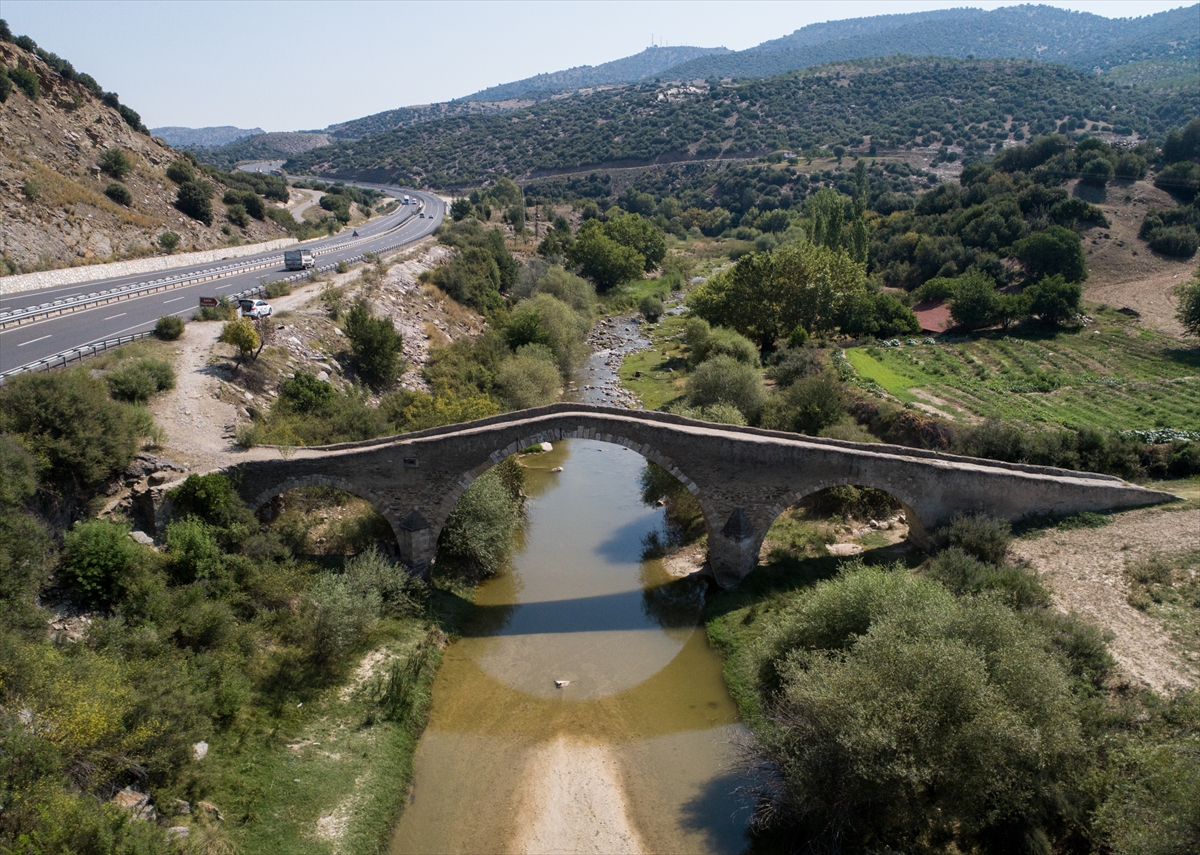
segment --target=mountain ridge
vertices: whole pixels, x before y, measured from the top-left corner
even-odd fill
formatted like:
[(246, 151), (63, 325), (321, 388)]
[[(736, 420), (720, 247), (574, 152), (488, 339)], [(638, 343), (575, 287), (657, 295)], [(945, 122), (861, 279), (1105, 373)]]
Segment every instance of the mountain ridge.
[(245, 129), (232, 126), (212, 126), (196, 128), (177, 126), (150, 128), (152, 134), (173, 147), (221, 147), (249, 137), (266, 133), (262, 128)]

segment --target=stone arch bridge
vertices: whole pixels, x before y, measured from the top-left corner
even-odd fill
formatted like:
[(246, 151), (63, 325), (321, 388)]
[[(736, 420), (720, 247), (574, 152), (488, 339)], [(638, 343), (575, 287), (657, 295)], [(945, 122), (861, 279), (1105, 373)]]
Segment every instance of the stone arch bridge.
[(673, 473), (699, 501), (707, 526), (710, 567), (721, 586), (734, 585), (754, 568), (766, 532), (777, 516), (806, 495), (821, 489), (842, 485), (870, 486), (887, 492), (903, 502), (912, 538), (918, 543), (958, 512), (983, 512), (1014, 521), (1033, 515), (1059, 515), (1151, 505), (1176, 499), (1172, 495), (1127, 484), (1112, 476), (968, 458), (889, 445), (845, 442), (779, 432), (706, 423), (668, 414), (562, 402), (467, 423), (356, 443), (299, 449), (285, 458), (250, 460), (233, 468), (242, 496), (257, 509), (288, 489), (315, 485), (335, 487), (368, 500), (389, 522), (396, 535), (402, 560), (415, 571), (427, 573), (443, 526), (455, 504), (474, 479), (506, 457), (537, 442), (579, 438), (624, 445)]

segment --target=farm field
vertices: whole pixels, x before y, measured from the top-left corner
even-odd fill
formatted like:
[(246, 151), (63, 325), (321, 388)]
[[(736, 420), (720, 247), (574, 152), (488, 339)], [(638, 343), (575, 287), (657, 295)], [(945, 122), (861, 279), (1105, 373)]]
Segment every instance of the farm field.
[(844, 352), (859, 386), (883, 391), (902, 402), (963, 422), (995, 417), (1014, 422), (1123, 430), (1171, 429), (1200, 431), (1200, 352), (1168, 336), (1138, 327), (1113, 310), (1096, 310), (1093, 322), (1076, 331), (1012, 330), (929, 344), (908, 344), (849, 348)]

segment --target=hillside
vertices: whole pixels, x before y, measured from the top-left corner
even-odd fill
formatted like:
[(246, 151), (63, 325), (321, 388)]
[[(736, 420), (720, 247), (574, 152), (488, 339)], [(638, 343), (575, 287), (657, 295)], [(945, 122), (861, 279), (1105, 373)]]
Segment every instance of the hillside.
[(265, 133), (261, 128), (245, 129), (229, 126), (220, 126), (200, 128), (180, 127), (172, 126), (168, 127), (151, 128), (151, 133), (173, 147), (220, 147), (256, 135)]
[(327, 127), (325, 132), (338, 139), (356, 139), (373, 134), (446, 117), (489, 114), (534, 105), (535, 101), (531, 99), (490, 102), (460, 100), (428, 105), (415, 105), (386, 111)]
[(723, 55), (732, 53), (724, 47), (708, 48), (686, 46), (674, 47), (652, 46), (637, 54), (594, 66), (580, 66), (561, 71), (540, 74), (529, 78), (488, 88), (467, 96), (462, 100), (494, 102), (545, 93), (621, 83), (629, 83), (663, 74), (675, 66), (705, 56)]
[(1156, 136), (1200, 111), (1200, 94), (1156, 95), (1116, 87), (1093, 76), (1029, 61), (987, 62), (893, 58), (791, 73), (768, 79), (681, 89), (644, 84), (550, 101), (499, 115), (447, 118), (303, 153), (288, 162), (287, 170), (455, 187), (473, 184), (501, 174), (530, 177), (595, 167), (735, 157), (775, 150), (799, 151), (838, 145), (870, 151), (943, 142), (967, 154), (981, 153), (1034, 134), (1053, 131), (1070, 116), (1074, 127), (1084, 127), (1083, 120), (1118, 136)]
[(257, 134), (217, 148), (194, 145), (181, 145), (183, 149), (192, 151), (201, 161), (225, 169), (232, 169), (240, 162), (259, 160), (272, 160), (285, 158), (330, 144), (334, 140), (331, 135), (321, 132), (273, 132)]
[[(246, 228), (223, 233), (224, 210), (220, 200), (225, 188), (215, 183), (214, 225), (207, 227), (175, 210), (176, 185), (166, 178), (165, 168), (180, 155), (166, 144), (134, 129), (119, 110), (94, 95), (91, 87), (56, 70), (41, 57), (10, 42), (0, 42), (0, 61), (9, 76), (25, 68), (32, 76), (25, 77), (37, 98), (33, 98), (20, 86), (14, 86), (0, 105), (0, 189), (6, 202), (0, 209), (0, 275), (154, 254), (158, 236), (169, 230), (180, 235), (180, 249), (208, 249), (228, 244), (232, 238), (244, 242), (287, 237), (287, 233), (272, 222), (252, 220)], [(132, 168), (118, 180), (100, 170), (99, 161), (105, 150), (121, 150)], [(111, 184), (125, 186), (131, 198), (123, 205), (105, 195)]]
[(721, 56), (702, 57), (671, 69), (675, 80), (763, 77), (824, 63), (898, 54), (929, 56), (996, 58), (1021, 57), (1062, 64), (1083, 71), (1101, 70), (1137, 61), (1193, 56), (1200, 48), (1200, 30), (1196, 26), (1197, 5), (1133, 19), (1112, 19), (1088, 13), (1071, 12), (1051, 7), (1026, 5), (992, 10), (960, 9), (910, 15), (894, 15), (815, 25), (747, 50)]

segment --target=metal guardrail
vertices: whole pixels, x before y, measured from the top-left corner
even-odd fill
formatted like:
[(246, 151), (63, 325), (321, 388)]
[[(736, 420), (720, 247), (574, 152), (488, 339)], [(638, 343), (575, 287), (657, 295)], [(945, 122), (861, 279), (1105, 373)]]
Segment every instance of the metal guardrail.
[[(0, 331), (7, 328), (85, 309), (223, 278), (278, 265), (284, 259), (282, 254), (268, 259), (210, 269), (198, 273), (160, 279), (143, 284), (137, 284), (84, 295), (76, 299), (66, 299), (10, 312), (0, 312)], [(323, 255), (380, 238), (403, 227), (416, 213), (410, 213), (382, 234), (354, 239), (312, 250), (313, 255)], [(395, 247), (387, 247), (382, 252)]]
[(0, 373), (0, 386), (4, 385), (7, 379), (18, 374), (34, 371), (48, 371), (52, 369), (65, 367), (72, 363), (128, 343), (155, 335), (152, 330), (88, 344)]
[[(62, 368), (72, 363), (127, 343), (156, 335), (153, 330), (83, 345), (0, 373), (0, 386), (4, 385), (8, 378), (31, 371), (48, 371), (55, 368)], [(230, 302), (234, 303), (247, 297), (265, 294), (268, 285), (278, 282), (292, 282), (311, 277), (311, 271), (304, 271), (267, 283), (263, 283), (233, 294), (225, 295)], [(335, 270), (340, 263), (355, 263), (364, 261), (367, 254), (379, 255), (405, 245), (408, 241), (400, 241), (371, 252), (341, 260), (337, 263), (313, 267), (313, 271), (324, 272)]]

